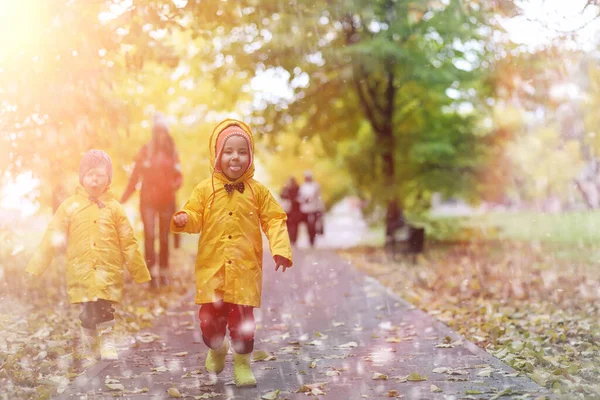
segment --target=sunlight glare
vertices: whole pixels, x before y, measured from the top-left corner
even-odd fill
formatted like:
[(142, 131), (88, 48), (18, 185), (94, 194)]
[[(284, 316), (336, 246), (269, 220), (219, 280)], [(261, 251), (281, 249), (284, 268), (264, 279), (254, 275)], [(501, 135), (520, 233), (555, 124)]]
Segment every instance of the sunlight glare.
[(8, 59), (12, 55), (29, 50), (39, 39), (41, 35), (41, 29), (44, 25), (40, 23), (41, 18), (39, 8), (34, 2), (28, 1), (0, 1), (0, 60), (6, 57)]
[(22, 217), (27, 217), (35, 213), (38, 208), (32, 201), (26, 198), (29, 193), (38, 187), (39, 183), (39, 180), (33, 177), (32, 173), (25, 173), (18, 175), (14, 181), (6, 184), (0, 188), (0, 209), (7, 210), (15, 210), (19, 211)]

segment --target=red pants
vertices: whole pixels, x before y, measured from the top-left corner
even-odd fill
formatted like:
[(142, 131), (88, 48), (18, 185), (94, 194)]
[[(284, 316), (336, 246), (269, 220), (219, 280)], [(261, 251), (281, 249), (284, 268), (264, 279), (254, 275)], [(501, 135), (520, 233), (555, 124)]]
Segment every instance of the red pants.
[(215, 349), (220, 347), (224, 339), (226, 332), (226, 328), (229, 327), (232, 345), (234, 350), (237, 354), (247, 354), (253, 351), (255, 327), (256, 327), (253, 314), (253, 307), (249, 306), (233, 304), (220, 301), (219, 302), (204, 304), (200, 307), (199, 314), (200, 323), (204, 342), (209, 348)]

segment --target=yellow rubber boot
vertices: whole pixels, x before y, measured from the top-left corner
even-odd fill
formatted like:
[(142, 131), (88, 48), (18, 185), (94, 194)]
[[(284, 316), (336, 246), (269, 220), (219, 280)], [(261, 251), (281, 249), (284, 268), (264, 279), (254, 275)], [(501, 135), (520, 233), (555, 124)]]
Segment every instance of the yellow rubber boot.
[(250, 366), (250, 360), (251, 354), (240, 354), (234, 353), (234, 382), (238, 388), (252, 387), (256, 387), (257, 382), (253, 373)]
[(110, 321), (104, 323), (98, 324), (97, 327), (99, 333), (100, 343), (100, 354), (101, 360), (108, 361), (113, 361), (118, 360), (118, 355), (114, 341), (114, 335), (113, 331), (114, 321)]
[(81, 332), (80, 336), (81, 340), (81, 358), (89, 362), (94, 362), (98, 359), (99, 343), (98, 332), (94, 329), (89, 329), (81, 327)]
[(209, 349), (208, 354), (206, 358), (205, 365), (206, 371), (213, 374), (219, 374), (224, 369), (225, 363), (225, 359), (229, 349), (229, 342), (226, 337), (221, 345), (218, 349)]

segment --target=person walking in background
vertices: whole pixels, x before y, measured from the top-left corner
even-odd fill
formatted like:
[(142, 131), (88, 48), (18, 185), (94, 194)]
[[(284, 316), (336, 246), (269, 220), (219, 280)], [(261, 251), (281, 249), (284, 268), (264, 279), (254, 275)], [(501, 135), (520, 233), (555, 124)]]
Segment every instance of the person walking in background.
[(102, 360), (118, 360), (118, 355), (114, 343), (112, 331), (115, 323), (113, 306), (121, 300), (123, 288), (123, 271), (126, 266), (136, 283), (143, 283), (149, 281), (151, 277), (137, 244), (132, 227), (122, 207), (113, 196), (110, 187), (113, 169), (111, 159), (105, 152), (98, 150), (89, 150), (82, 159), (79, 170), (79, 184), (75, 194), (69, 197), (59, 206), (44, 235), (40, 247), (26, 267), (26, 272), (39, 277), (50, 264), (54, 256), (56, 248), (66, 244), (66, 274), (67, 292), (70, 303), (81, 304), (81, 339), (83, 356), (95, 358), (98, 345), (100, 345), (100, 356)]
[(263, 252), (261, 228), (268, 240), (275, 264), (275, 271), (282, 267), (282, 272), (292, 266), (292, 252), (286, 225), (286, 214), (267, 188), (254, 179), (254, 143), (250, 128), (240, 121), (228, 119), (217, 125), (210, 137), (209, 143), (211, 176), (198, 184), (181, 211), (174, 215), (171, 224), (172, 232), (200, 233), (196, 263), (196, 289), (195, 302), (200, 305), (199, 317), (203, 340), (209, 349), (204, 368), (211, 374), (219, 374), (224, 368), (230, 342), (225, 337), (228, 327), (234, 352), (234, 381), (237, 387), (256, 387), (256, 380), (250, 366), (250, 357), (254, 347), (255, 324), (253, 310), (261, 305)]
[(316, 182), (314, 180), (312, 172), (307, 170), (304, 174), (304, 181), (299, 189), (299, 202), (301, 214), (301, 221), (306, 223), (311, 247), (314, 247), (315, 243), (315, 238), (317, 233), (322, 233), (322, 214), (324, 211), (323, 202), (321, 196), (321, 190), (320, 185)]
[[(144, 244), (146, 261), (153, 276), (152, 284), (164, 286), (169, 283), (168, 275), (169, 259), (169, 224), (171, 217), (175, 211), (175, 194), (182, 184), (182, 178), (181, 167), (177, 151), (166, 120), (162, 114), (154, 113), (151, 141), (143, 146), (139, 151), (135, 159), (135, 165), (127, 186), (121, 198), (121, 203), (125, 203), (135, 191), (137, 184), (141, 179), (140, 202), (140, 212), (144, 228)], [(159, 261), (159, 271), (157, 271), (155, 246), (156, 224), (157, 219), (160, 246)]]
[(287, 214), (287, 226), (291, 244), (294, 246), (297, 240), (298, 226), (302, 217), (300, 209), (300, 204), (298, 199), (299, 191), (299, 185), (294, 177), (290, 177), (284, 186), (280, 195), (281, 199), (282, 199), (281, 204), (284, 210)]

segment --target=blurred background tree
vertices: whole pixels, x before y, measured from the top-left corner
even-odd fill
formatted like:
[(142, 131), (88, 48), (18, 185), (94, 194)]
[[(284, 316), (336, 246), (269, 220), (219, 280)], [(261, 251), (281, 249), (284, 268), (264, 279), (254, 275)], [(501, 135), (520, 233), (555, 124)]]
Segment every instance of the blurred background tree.
[[(42, 184), (41, 203), (48, 204), (52, 190), (56, 199), (67, 174), (75, 174), (81, 153), (92, 147), (106, 148), (116, 161), (115, 188), (122, 187), (136, 151), (150, 138), (151, 114), (158, 109), (168, 115), (184, 167), (185, 194), (207, 174), (206, 143), (214, 123), (228, 115), (240, 118), (253, 125), (260, 146), (259, 161), (274, 186), (280, 186), (289, 174), (299, 177), (304, 169), (312, 169), (323, 186), (328, 206), (347, 194), (359, 194), (373, 209), (385, 207), (394, 199), (411, 214), (424, 214), (429, 208), (434, 193), (475, 203), (481, 200), (508, 203), (543, 204), (546, 197), (555, 195), (563, 204), (597, 206), (592, 188), (598, 193), (597, 118), (598, 77), (597, 54), (573, 45), (576, 32), (564, 33), (556, 40), (534, 49), (513, 43), (503, 28), (523, 11), (512, 1), (453, 1), (365, 0), (282, 2), (258, 0), (219, 2), (152, 0), (139, 3), (125, 0), (32, 2), (4, 2), (1, 9), (0, 92), (1, 165), (4, 179), (13, 179), (22, 171), (32, 171)], [(528, 153), (548, 158), (558, 155), (562, 166), (560, 174), (553, 173), (551, 161), (545, 166), (527, 161)], [(598, 8), (590, 4), (585, 12), (596, 18)]]

